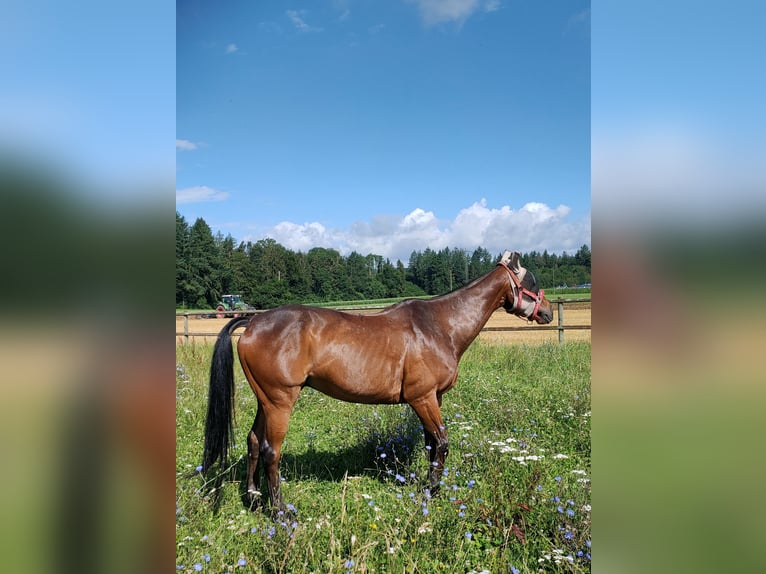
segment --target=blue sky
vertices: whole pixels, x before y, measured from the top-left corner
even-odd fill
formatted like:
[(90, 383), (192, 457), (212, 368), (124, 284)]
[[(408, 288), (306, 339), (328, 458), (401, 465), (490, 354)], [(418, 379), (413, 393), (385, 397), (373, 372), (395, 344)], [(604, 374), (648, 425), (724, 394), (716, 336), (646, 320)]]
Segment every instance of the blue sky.
[(384, 2), (337, 0), (299, 4), (280, 2), (179, 2), (177, 7), (176, 84), (176, 208), (190, 223), (200, 216), (215, 230), (244, 241), (272, 237), (290, 249), (305, 251), (316, 246), (378, 254), (407, 262), (411, 251), (447, 247), (530, 250), (575, 251), (590, 240), (590, 2), (560, 1), (542, 3), (489, 0), (407, 0)]

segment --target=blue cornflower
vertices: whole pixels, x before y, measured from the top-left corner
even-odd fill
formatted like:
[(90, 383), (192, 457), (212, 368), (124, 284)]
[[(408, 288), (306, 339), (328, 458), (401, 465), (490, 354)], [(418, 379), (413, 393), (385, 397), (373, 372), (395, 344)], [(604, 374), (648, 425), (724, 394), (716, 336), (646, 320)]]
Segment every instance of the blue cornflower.
[(467, 540), (471, 540), (473, 536), (471, 532), (467, 532), (465, 533), (465, 537)]
[(565, 539), (570, 540), (573, 538), (573, 533), (568, 531), (568, 532), (565, 533)]
[(518, 574), (520, 573), (519, 569), (515, 568), (516, 567), (511, 566), (511, 573), (514, 574)]
[(348, 568), (352, 568), (355, 564), (355, 563), (353, 560), (349, 559), (344, 563), (344, 567)]
[(559, 513), (563, 513), (564, 511), (562, 506), (560, 504), (558, 507), (557, 505), (557, 510)]
[(291, 512), (296, 512), (296, 507), (293, 505), (288, 503), (286, 506), (287, 510)]
[(202, 465), (199, 465), (195, 468), (196, 472), (201, 472), (203, 468)]
[(210, 561), (210, 556), (208, 554), (204, 554), (203, 557), (204, 561), (207, 563), (211, 562)]
[(476, 482), (476, 481), (472, 479), (468, 481), (467, 486), (468, 488), (472, 488), (475, 486)]
[(238, 561), (238, 565), (243, 567), (246, 565), (246, 561), (244, 558), (240, 558)]
[(401, 483), (403, 483), (406, 481), (405, 477), (397, 473), (395, 476), (395, 479)]
[(422, 509), (422, 512), (424, 516), (428, 515), (429, 513), (429, 512), (428, 508), (424, 506)]
[(574, 510), (570, 509), (567, 509), (566, 512), (567, 515), (570, 516), (574, 516), (575, 514)]
[(202, 571), (203, 567), (201, 563), (194, 563), (193, 567), (195, 571)]
[(559, 476), (557, 476), (553, 479), (558, 482), (562, 481), (561, 480), (561, 477)]

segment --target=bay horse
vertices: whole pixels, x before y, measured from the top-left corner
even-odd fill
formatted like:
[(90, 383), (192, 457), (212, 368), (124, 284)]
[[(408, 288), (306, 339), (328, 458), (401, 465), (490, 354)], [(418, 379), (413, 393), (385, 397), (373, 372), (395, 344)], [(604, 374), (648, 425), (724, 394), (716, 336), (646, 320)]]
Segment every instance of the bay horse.
[(264, 465), (269, 498), (272, 508), (284, 509), (280, 490), (279, 459), (291, 412), (302, 389), (308, 386), (341, 401), (372, 404), (410, 404), (422, 423), (430, 459), (429, 478), (431, 493), (436, 494), (448, 449), (448, 439), (440, 411), (442, 396), (456, 383), (460, 358), (496, 310), (502, 307), (509, 313), (545, 325), (553, 319), (552, 308), (532, 273), (520, 265), (520, 253), (505, 251), (494, 270), (450, 293), (425, 300), (407, 299), (374, 314), (363, 315), (300, 305), (285, 305), (253, 316), (233, 318), (222, 329), (215, 344), (210, 372), (209, 396), (204, 441), (202, 471), (204, 475), (217, 463), (225, 469), (233, 439), (234, 384), (231, 333), (246, 324), (237, 346), (240, 363), (258, 403), (257, 413), (247, 438), (247, 501), (252, 507), (257, 491), (259, 463)]

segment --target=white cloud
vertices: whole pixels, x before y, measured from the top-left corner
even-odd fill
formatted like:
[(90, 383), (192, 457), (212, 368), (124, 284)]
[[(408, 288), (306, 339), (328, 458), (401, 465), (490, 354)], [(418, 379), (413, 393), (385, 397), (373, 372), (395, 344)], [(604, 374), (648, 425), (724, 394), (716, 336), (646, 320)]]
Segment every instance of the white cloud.
[(374, 253), (407, 264), (412, 251), (422, 251), (427, 248), (438, 250), (446, 248), (461, 248), (471, 252), (481, 246), (494, 255), (507, 249), (528, 252), (532, 250), (555, 252), (567, 251), (573, 254), (582, 244), (590, 244), (590, 218), (574, 222), (566, 220), (571, 210), (562, 204), (554, 209), (543, 203), (529, 202), (516, 211), (506, 205), (496, 208), (489, 208), (484, 198), (463, 209), (451, 220), (440, 220), (434, 212), (418, 208), (403, 216), (385, 215), (376, 216), (370, 221), (358, 221), (346, 229), (329, 229), (319, 222), (302, 223), (282, 222), (260, 234), (258, 238), (248, 237), (245, 241), (266, 237), (270, 237), (291, 250), (305, 252), (314, 247), (334, 248), (344, 255), (354, 251), (364, 254)]
[(176, 150), (189, 151), (198, 149), (198, 144), (188, 140), (180, 139), (176, 139)]
[(477, 11), (482, 10), (485, 12), (494, 12), (498, 10), (500, 6), (499, 0), (409, 0), (417, 5), (424, 23), (429, 26), (453, 21), (461, 24)]
[(238, 48), (236, 44), (232, 43), (231, 43), (226, 46), (226, 52), (227, 54), (234, 53), (238, 51)]
[(310, 26), (305, 20), (306, 10), (287, 10), (286, 14), (296, 29), (302, 32), (320, 32), (324, 30), (319, 27)]
[(196, 186), (179, 190), (176, 191), (176, 204), (196, 203), (201, 202), (222, 201), (229, 197), (228, 193), (205, 186)]

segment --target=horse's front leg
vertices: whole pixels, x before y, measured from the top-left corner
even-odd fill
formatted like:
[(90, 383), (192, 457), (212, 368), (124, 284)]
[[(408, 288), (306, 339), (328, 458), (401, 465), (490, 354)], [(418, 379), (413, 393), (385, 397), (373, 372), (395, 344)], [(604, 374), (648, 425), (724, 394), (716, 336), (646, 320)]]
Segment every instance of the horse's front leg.
[(426, 447), (429, 454), (429, 482), (431, 495), (438, 493), (443, 472), (445, 460), (448, 454), (449, 446), (447, 434), (441, 416), (439, 402), (434, 394), (423, 399), (410, 403), (423, 424), (424, 430)]

